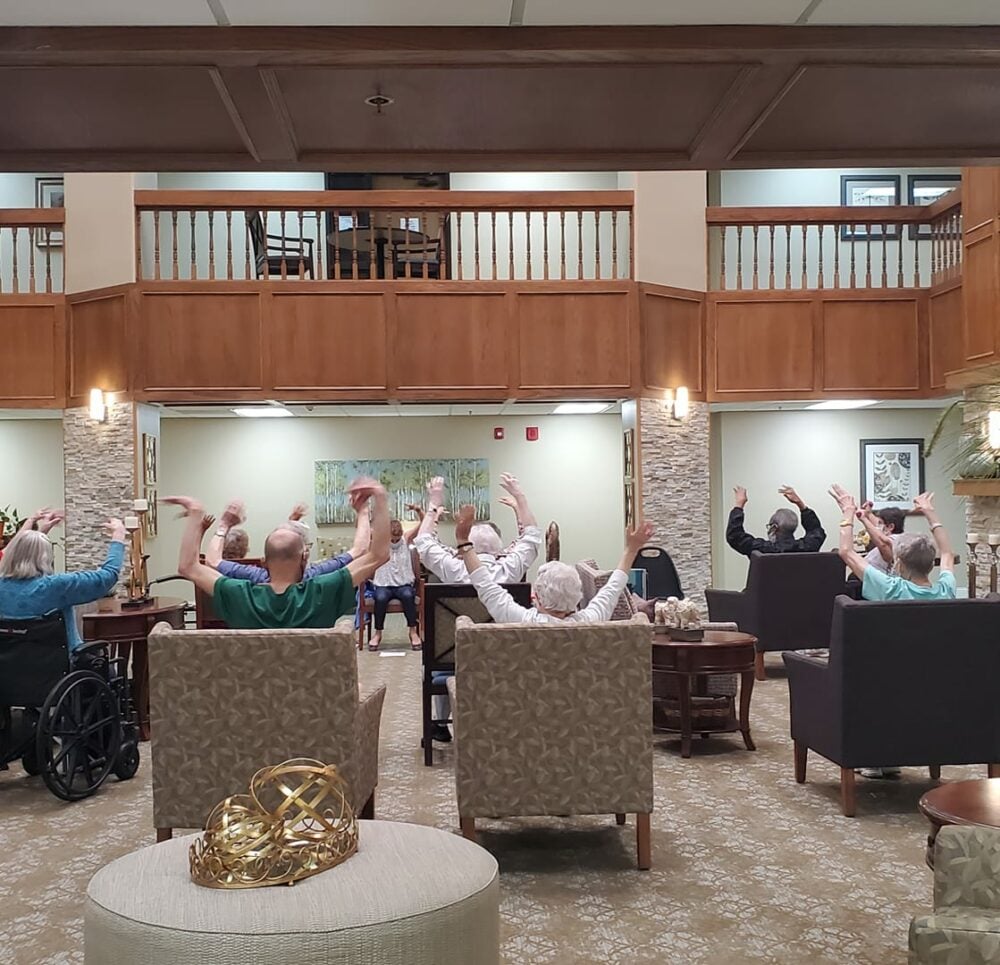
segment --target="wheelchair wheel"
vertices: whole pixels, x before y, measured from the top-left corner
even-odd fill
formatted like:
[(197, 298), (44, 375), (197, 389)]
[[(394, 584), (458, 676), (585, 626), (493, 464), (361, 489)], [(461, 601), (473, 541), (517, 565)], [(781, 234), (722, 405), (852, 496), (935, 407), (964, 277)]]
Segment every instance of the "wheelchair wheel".
[(88, 671), (73, 671), (62, 679), (49, 694), (41, 710), (36, 735), (36, 756), (43, 779), (52, 793), (63, 800), (72, 801), (90, 796), (101, 786), (114, 766), (121, 746), (121, 722), (116, 695), (100, 676)]
[(30, 776), (36, 776), (40, 773), (41, 769), (39, 765), (35, 747), (33, 747), (25, 752), (21, 760), (22, 766), (25, 772)]
[(121, 781), (130, 780), (137, 772), (140, 761), (140, 755), (137, 741), (131, 740), (122, 744), (113, 768), (114, 775)]

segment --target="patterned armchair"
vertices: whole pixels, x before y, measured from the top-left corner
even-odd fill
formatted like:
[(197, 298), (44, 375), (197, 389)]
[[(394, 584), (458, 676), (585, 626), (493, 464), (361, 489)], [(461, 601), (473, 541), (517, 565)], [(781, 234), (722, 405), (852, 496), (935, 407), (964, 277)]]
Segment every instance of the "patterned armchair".
[(153, 815), (158, 841), (170, 837), (173, 828), (201, 828), (211, 809), (226, 796), (245, 792), (251, 775), (259, 768), (301, 756), (337, 765), (351, 789), (351, 804), (362, 817), (374, 817), (374, 791), (378, 780), (378, 740), (385, 687), (359, 699), (353, 619), (346, 616), (331, 630), (213, 630), (179, 631), (160, 623), (149, 636), (150, 704), (152, 735)]
[(546, 815), (613, 814), (622, 825), (628, 812), (636, 814), (638, 867), (650, 868), (650, 816), (653, 806), (651, 692), (651, 632), (644, 615), (630, 621), (610, 623), (535, 625), (526, 624), (480, 625), (463, 616), (457, 620), (453, 719), (455, 728), (457, 801), (463, 835), (475, 840), (475, 818)]
[(1000, 829), (969, 826), (945, 826), (937, 834), (934, 856), (934, 913), (913, 918), (910, 926), (909, 945), (911, 965), (986, 965), (1000, 960)]

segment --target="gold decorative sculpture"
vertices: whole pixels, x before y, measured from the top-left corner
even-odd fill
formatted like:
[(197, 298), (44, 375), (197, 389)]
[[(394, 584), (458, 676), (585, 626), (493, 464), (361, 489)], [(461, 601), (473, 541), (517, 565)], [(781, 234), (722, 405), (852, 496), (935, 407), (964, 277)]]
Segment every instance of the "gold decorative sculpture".
[(205, 887), (239, 889), (291, 883), (336, 866), (355, 853), (358, 846), (358, 823), (346, 796), (347, 786), (335, 767), (312, 759), (295, 759), (259, 770), (250, 781), (249, 794), (229, 797), (217, 804), (207, 819), (204, 836), (195, 841), (189, 850), (190, 872), (194, 882)]

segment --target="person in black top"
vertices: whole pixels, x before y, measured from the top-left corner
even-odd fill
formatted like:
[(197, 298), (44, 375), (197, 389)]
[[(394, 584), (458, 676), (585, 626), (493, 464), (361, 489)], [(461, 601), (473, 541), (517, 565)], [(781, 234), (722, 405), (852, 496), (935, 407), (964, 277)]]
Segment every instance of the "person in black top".
[(785, 485), (778, 491), (800, 511), (802, 525), (806, 532), (802, 538), (795, 538), (795, 532), (799, 524), (799, 519), (791, 509), (777, 509), (770, 519), (767, 528), (768, 539), (763, 539), (749, 535), (744, 528), (744, 508), (748, 499), (745, 487), (739, 486), (734, 488), (735, 505), (730, 514), (726, 534), (727, 543), (739, 553), (749, 557), (755, 551), (763, 553), (818, 552), (827, 538), (816, 512), (808, 508), (792, 487)]

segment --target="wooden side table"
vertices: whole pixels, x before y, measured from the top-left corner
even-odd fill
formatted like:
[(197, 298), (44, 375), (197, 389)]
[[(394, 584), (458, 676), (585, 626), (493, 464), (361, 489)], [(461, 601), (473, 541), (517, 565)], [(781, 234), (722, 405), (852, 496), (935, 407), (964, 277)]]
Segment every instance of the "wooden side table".
[(149, 741), (149, 682), (147, 637), (156, 623), (165, 622), (175, 629), (183, 629), (187, 601), (179, 598), (157, 597), (140, 607), (125, 608), (116, 600), (111, 610), (85, 614), (83, 618), (83, 639), (88, 642), (99, 640), (112, 644), (114, 655), (128, 659), (131, 652), (132, 661), (132, 694), (138, 718), (140, 741)]
[(933, 869), (934, 846), (937, 835), (942, 827), (948, 825), (968, 825), (995, 828), (1000, 828), (1000, 777), (986, 779), (951, 782), (933, 789), (922, 796), (918, 804), (920, 812), (929, 820), (931, 827), (927, 842), (926, 863)]
[(694, 686), (709, 676), (717, 674), (738, 674), (740, 678), (738, 719), (733, 717), (711, 722), (699, 722), (698, 731), (704, 733), (729, 733), (740, 731), (748, 751), (756, 749), (750, 733), (749, 710), (754, 683), (755, 651), (756, 638), (749, 634), (726, 631), (706, 631), (702, 641), (692, 642), (672, 641), (664, 633), (653, 631), (653, 655), (654, 693), (656, 689), (655, 679), (658, 674), (669, 675), (676, 680), (679, 708), (682, 757), (690, 758), (693, 725), (691, 700)]

